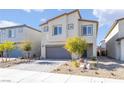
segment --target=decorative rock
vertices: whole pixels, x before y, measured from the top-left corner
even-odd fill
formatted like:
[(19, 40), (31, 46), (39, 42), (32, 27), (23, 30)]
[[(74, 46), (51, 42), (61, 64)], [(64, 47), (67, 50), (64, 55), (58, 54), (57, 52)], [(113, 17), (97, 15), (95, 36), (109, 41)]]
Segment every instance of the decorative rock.
[(95, 74), (100, 74), (97, 72), (95, 72)]
[(86, 66), (86, 69), (90, 70), (90, 65), (89, 62)]
[(60, 71), (60, 69), (55, 69), (58, 71)]
[(70, 66), (66, 63), (63, 65), (68, 66)]
[(69, 69), (67, 70), (70, 72), (73, 70)]
[(78, 61), (78, 62), (83, 63), (84, 63), (84, 59), (82, 58), (81, 57)]
[(112, 76), (117, 76), (113, 73), (111, 73)]
[(83, 73), (85, 72), (81, 70), (82, 74)]
[(85, 65), (84, 64), (79, 66), (82, 68), (85, 68)]

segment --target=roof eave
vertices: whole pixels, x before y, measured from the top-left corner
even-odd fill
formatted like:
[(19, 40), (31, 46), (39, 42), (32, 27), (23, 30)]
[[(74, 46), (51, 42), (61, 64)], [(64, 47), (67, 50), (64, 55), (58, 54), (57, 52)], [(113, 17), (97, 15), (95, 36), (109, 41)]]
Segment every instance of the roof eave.
[(111, 32), (117, 24), (119, 21), (124, 20), (124, 18), (119, 18), (121, 19), (118, 19), (114, 22), (109, 31), (105, 37), (105, 40)]
[(48, 24), (48, 22), (53, 20), (62, 16), (69, 15), (75, 12), (79, 12), (78, 13), (81, 20), (81, 17), (79, 9), (75, 9), (77, 10), (74, 10), (68, 13), (65, 13), (55, 17), (48, 20), (46, 20), (48, 21), (44, 23), (39, 25), (40, 26), (44, 26), (42, 25)]

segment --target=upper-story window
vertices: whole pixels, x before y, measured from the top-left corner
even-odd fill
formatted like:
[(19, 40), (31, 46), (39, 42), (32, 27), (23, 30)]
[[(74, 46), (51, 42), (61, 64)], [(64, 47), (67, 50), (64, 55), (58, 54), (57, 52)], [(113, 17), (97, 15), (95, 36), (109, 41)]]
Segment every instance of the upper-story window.
[(43, 28), (44, 32), (48, 32), (48, 26), (46, 26)]
[(8, 32), (8, 37), (10, 38), (14, 38), (15, 36), (15, 30), (13, 29), (14, 30), (9, 29)]
[(53, 35), (58, 35), (62, 34), (62, 26), (60, 25), (56, 25), (58, 26), (54, 26)]
[(68, 24), (67, 27), (68, 30), (70, 30), (74, 29), (74, 24)]
[(81, 27), (81, 35), (88, 36), (94, 35), (93, 34), (93, 25), (84, 25), (82, 26)]

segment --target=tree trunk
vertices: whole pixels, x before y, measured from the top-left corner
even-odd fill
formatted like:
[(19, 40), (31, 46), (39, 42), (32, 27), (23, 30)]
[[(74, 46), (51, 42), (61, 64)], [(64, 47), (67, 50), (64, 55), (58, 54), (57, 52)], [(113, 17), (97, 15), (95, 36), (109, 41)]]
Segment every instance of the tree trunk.
[(4, 62), (3, 56), (3, 52), (1, 52), (1, 60), (2, 58), (1, 62)]
[(5, 57), (5, 62), (7, 62), (7, 58), (8, 52), (7, 50), (6, 50), (5, 54), (6, 52)]
[(30, 52), (28, 52), (28, 59), (30, 63)]

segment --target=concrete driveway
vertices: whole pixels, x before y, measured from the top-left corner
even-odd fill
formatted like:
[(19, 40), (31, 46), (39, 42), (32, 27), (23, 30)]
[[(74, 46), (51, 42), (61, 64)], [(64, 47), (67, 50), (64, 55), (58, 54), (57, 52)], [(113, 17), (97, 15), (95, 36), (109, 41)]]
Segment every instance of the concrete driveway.
[(99, 60), (99, 64), (98, 64), (100, 69), (102, 69), (110, 71), (115, 71), (119, 70), (124, 72), (124, 62), (114, 59), (107, 57), (99, 57), (98, 60)]
[(49, 72), (56, 68), (60, 65), (65, 63), (66, 62), (68, 61), (54, 60), (35, 60), (37, 61), (32, 61), (34, 62), (20, 64), (9, 67), (9, 69), (16, 69), (23, 70), (32, 71), (45, 72)]

